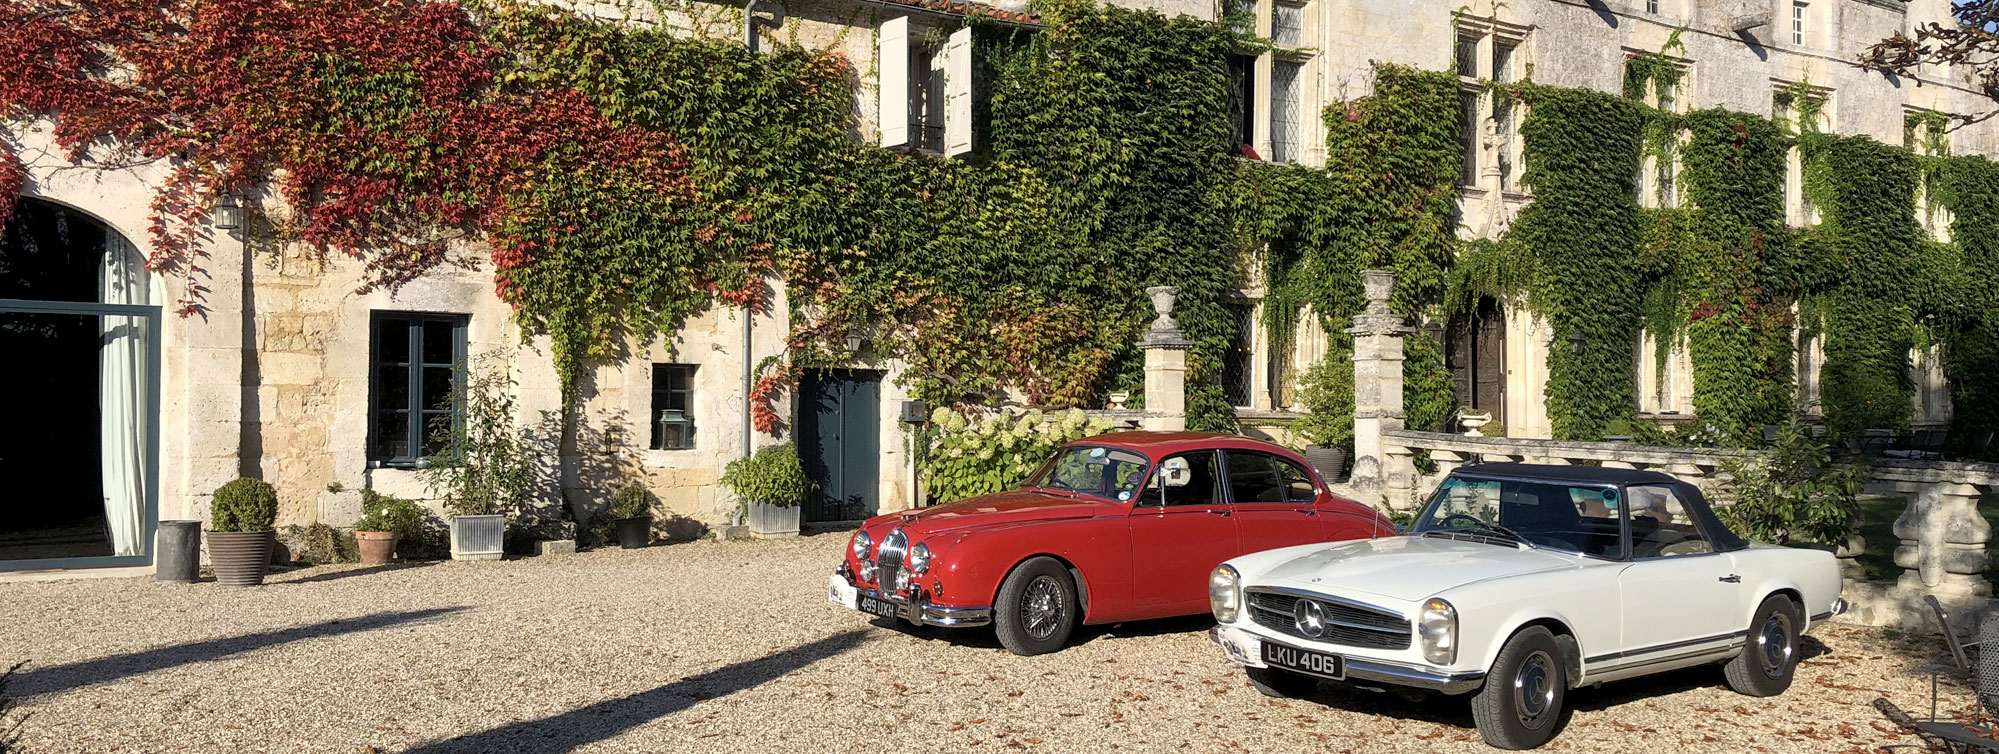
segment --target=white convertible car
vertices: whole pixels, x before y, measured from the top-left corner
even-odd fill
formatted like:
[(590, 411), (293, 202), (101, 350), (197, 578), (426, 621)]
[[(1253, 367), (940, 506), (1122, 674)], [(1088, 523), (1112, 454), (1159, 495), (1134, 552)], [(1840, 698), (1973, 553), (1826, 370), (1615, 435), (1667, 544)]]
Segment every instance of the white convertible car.
[(1405, 536), (1286, 548), (1234, 558), (1213, 571), (1210, 588), (1215, 640), (1265, 695), (1308, 696), (1322, 679), (1399, 690), (1470, 694), (1477, 727), (1489, 745), (1510, 749), (1534, 748), (1548, 741), (1562, 725), (1568, 689), (1703, 664), (1724, 662), (1727, 685), (1748, 696), (1776, 696), (1791, 684), (1801, 634), (1845, 609), (1838, 569), (1830, 552), (1747, 543), (1721, 525), (1695, 487), (1659, 473), (1593, 467), (1486, 464), (1462, 468), (1447, 478)]

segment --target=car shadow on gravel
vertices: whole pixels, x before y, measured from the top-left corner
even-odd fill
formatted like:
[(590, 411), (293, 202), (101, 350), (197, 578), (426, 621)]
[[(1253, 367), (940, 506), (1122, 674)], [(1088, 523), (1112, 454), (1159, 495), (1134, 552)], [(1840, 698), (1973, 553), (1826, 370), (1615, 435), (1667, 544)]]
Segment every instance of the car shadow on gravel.
[[(1116, 640), (1182, 634), (1202, 634), (1216, 624), (1210, 615), (1198, 615), (1110, 624), (1078, 626), (1073, 632), (1066, 647), (1050, 655), (1055, 656), (1101, 640)], [(963, 629), (920, 626), (898, 619), (872, 618), (869, 625), (926, 641), (944, 641), (958, 646), (1005, 651), (990, 627)]]
[(759, 686), (817, 662), (851, 651), (864, 643), (870, 632), (865, 628), (834, 635), (752, 660), (736, 663), (644, 691), (596, 703), (545, 718), (518, 722), (474, 733), (412, 747), (402, 754), (485, 754), (492, 751), (513, 754), (558, 754), (614, 737), (652, 721), (689, 708), (698, 703)]
[(396, 571), (415, 569), (434, 565), (443, 561), (417, 561), (373, 566), (368, 566), (326, 571), (292, 579), (271, 579), (267, 583), (292, 585), (314, 583), (321, 583)]
[(438, 618), (467, 609), (463, 606), (376, 614), (204, 641), (173, 645), (67, 664), (28, 668), (11, 679), (13, 689), (21, 699), (111, 682), (164, 669), (215, 660), (246, 652), (300, 641), (375, 630)]

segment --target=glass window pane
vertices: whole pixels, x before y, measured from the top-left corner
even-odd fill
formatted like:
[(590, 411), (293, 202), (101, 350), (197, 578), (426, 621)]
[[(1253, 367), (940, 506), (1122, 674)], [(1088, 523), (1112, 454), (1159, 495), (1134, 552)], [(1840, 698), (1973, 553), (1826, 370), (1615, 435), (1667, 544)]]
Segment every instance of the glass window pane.
[(455, 377), (457, 373), (453, 367), (427, 366), (423, 368), (422, 397), (423, 409), (449, 411), (452, 407), (451, 403)]
[(409, 380), (409, 367), (397, 365), (379, 367), (377, 373), (376, 392), (377, 396), (376, 407), (381, 409), (406, 410), (410, 409)]
[(428, 457), (440, 453), (448, 443), (453, 423), (453, 415), (448, 412), (427, 411), (422, 413), (421, 455)]
[(1287, 502), (1301, 502), (1308, 503), (1316, 500), (1316, 491), (1310, 475), (1297, 465), (1282, 459), (1276, 459), (1281, 479), (1287, 491), (1285, 498)]
[(1273, 41), (1280, 45), (1298, 47), (1304, 45), (1304, 15), (1305, 9), (1302, 4), (1279, 2), (1273, 6)]
[(423, 324), (422, 349), (424, 362), (428, 364), (453, 364), (456, 360), (457, 333), (461, 331), (457, 323), (446, 321), (428, 321)]
[(1475, 186), (1477, 182), (1478, 166), (1478, 137), (1479, 97), (1478, 93), (1464, 90), (1461, 94), (1461, 134), (1463, 154), (1460, 175), (1460, 184), (1466, 186)]
[(1278, 162), (1295, 162), (1298, 158), (1298, 147), (1300, 143), (1300, 76), (1304, 65), (1295, 62), (1275, 61), (1272, 70), (1272, 101), (1271, 116), (1272, 160)]
[(1230, 22), (1233, 30), (1240, 34), (1251, 35), (1255, 33), (1256, 15), (1256, 0), (1228, 0), (1226, 7)]
[(409, 321), (384, 319), (377, 322), (376, 353), (375, 359), (379, 363), (408, 363), (410, 354), (409, 345), (409, 333), (410, 325)]
[(1228, 451), (1227, 456), (1228, 477), (1233, 501), (1240, 503), (1285, 502), (1285, 491), (1279, 482), (1272, 458), (1264, 454), (1246, 451)]
[(1513, 56), (1516, 46), (1511, 44), (1503, 43), (1495, 43), (1494, 47), (1493, 80), (1498, 83), (1510, 83), (1513, 79)]
[(1631, 518), (1633, 558), (1669, 557), (1709, 553), (1713, 549), (1691, 519), (1671, 488), (1662, 486), (1634, 486), (1626, 489), (1627, 506)]
[(377, 414), (376, 445), (375, 454), (378, 459), (405, 458), (410, 457), (409, 430), (409, 416), (406, 412), (384, 411)]
[(1477, 50), (1478, 42), (1477, 38), (1460, 37), (1457, 44), (1457, 72), (1460, 77), (1478, 78), (1478, 57)]
[[(1218, 503), (1218, 472), (1214, 453), (1205, 451), (1173, 457), (1161, 466), (1162, 475), (1179, 477), (1176, 479), (1162, 480), (1164, 505), (1212, 505)], [(1185, 474), (1171, 474), (1169, 469), (1177, 461), (1186, 465)]]

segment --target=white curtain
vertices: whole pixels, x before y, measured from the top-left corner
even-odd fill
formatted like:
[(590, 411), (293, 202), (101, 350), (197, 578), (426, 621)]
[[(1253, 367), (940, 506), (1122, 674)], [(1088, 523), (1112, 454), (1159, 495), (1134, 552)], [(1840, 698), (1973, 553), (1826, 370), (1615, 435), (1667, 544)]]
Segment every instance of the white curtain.
[[(101, 316), (99, 392), (102, 493), (115, 556), (142, 555), (147, 467), (147, 404), (149, 372), (148, 319), (142, 316)], [(99, 277), (100, 302), (111, 304), (150, 304), (150, 277), (137, 250), (115, 232), (107, 233)]]

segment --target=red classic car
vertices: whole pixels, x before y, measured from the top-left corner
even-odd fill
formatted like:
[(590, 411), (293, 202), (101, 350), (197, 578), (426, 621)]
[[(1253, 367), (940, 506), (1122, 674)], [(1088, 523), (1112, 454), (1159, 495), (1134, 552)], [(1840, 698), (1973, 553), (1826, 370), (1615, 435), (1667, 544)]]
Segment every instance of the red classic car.
[(964, 627), (992, 625), (1001, 643), (1016, 654), (1035, 655), (1060, 649), (1078, 624), (1102, 624), (1207, 612), (1209, 574), (1219, 563), (1243, 554), (1309, 543), (1395, 535), (1397, 527), (1369, 507), (1329, 494), (1323, 482), (1297, 454), (1278, 445), (1239, 436), (1183, 432), (1128, 432), (1083, 439), (1061, 448), (1017, 490), (869, 519), (855, 534), (829, 585), (829, 601), (864, 613), (933, 626)]

